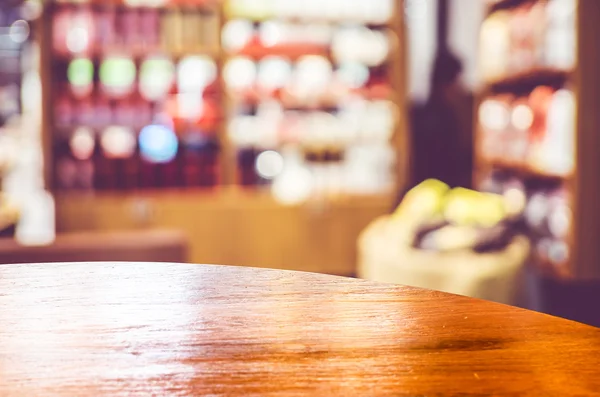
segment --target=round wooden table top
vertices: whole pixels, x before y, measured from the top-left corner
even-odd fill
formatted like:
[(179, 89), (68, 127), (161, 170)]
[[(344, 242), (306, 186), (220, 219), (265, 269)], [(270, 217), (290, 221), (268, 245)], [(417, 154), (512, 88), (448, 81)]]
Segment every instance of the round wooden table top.
[(143, 263), (81, 263), (67, 264), (0, 265), (0, 396), (178, 396), (199, 395), (222, 396), (456, 396), (591, 395), (600, 393), (600, 329), (504, 305), (432, 291), (318, 274), (223, 266)]

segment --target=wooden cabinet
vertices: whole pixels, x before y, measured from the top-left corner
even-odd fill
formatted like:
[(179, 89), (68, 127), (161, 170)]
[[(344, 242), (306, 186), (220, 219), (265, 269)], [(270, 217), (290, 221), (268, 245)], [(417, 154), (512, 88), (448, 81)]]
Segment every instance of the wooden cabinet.
[(216, 193), (187, 191), (149, 192), (124, 196), (120, 194), (77, 195), (56, 195), (58, 232), (128, 230), (161, 227), (185, 231), (189, 241), (189, 261), (196, 263), (214, 263), (320, 272), (343, 275), (355, 275), (355, 248), (358, 235), (372, 219), (389, 211), (392, 204), (388, 196), (364, 198), (344, 197), (336, 200), (311, 202), (301, 206), (288, 207), (277, 204), (268, 194), (226, 190)]

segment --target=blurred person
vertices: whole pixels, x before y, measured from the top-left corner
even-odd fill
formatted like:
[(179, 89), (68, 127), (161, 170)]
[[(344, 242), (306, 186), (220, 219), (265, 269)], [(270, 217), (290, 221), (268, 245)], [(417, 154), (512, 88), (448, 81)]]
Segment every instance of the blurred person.
[(462, 67), (461, 61), (449, 51), (445, 50), (438, 53), (433, 67), (431, 92), (428, 101), (421, 105), (414, 106), (411, 112), (413, 144), (413, 186), (427, 179), (438, 179), (446, 183), (451, 187), (471, 187), (473, 160), (473, 96), (463, 85), (461, 81)]

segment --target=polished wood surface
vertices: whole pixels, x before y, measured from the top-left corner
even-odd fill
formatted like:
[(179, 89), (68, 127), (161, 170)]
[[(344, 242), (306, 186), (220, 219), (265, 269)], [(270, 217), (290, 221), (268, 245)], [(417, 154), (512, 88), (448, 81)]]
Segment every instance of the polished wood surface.
[(512, 396), (539, 395), (565, 396), (592, 395), (600, 391), (600, 329), (503, 305), (443, 293), (317, 274), (237, 267), (138, 263), (0, 265), (0, 396), (133, 396), (137, 395), (284, 396)]

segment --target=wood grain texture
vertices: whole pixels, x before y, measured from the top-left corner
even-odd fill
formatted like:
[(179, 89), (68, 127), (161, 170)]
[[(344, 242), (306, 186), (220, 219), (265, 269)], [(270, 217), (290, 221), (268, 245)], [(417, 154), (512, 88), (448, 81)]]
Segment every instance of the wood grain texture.
[(431, 291), (315, 274), (238, 267), (137, 263), (0, 265), (0, 396), (176, 396), (199, 395), (222, 396), (517, 396), (534, 395), (565, 396), (592, 395), (600, 390), (600, 329), (512, 307)]

